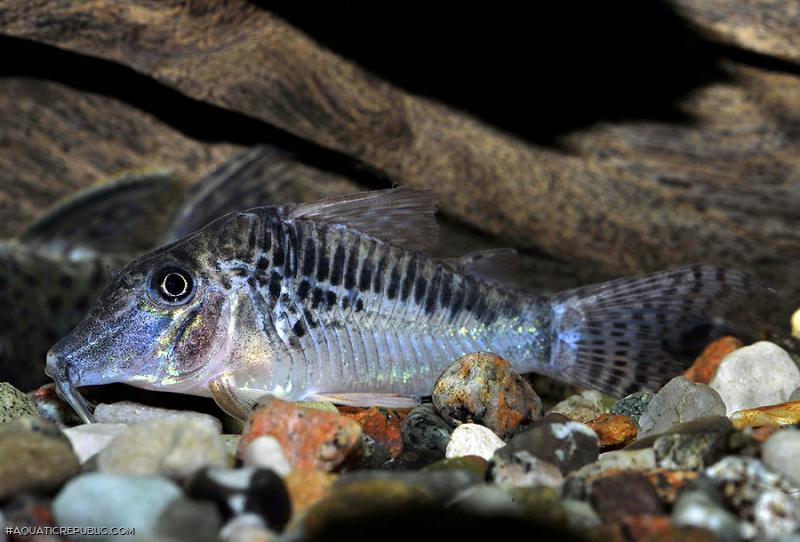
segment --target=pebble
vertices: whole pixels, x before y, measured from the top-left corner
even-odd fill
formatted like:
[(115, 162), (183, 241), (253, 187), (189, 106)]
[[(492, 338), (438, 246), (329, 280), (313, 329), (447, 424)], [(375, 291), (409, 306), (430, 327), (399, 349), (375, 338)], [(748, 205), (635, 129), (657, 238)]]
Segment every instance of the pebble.
[(53, 423), (38, 417), (24, 416), (0, 425), (0, 499), (5, 499), (25, 491), (34, 491), (48, 492), (58, 489), (65, 482), (79, 472), (80, 463), (67, 438)]
[(64, 433), (68, 438), (81, 463), (85, 463), (89, 459), (94, 456), (106, 447), (115, 437), (128, 429), (128, 425), (121, 423), (90, 423), (64, 429)]
[(526, 451), (518, 451), (512, 454), (495, 455), (489, 465), (488, 478), (497, 485), (506, 489), (521, 487), (530, 487), (543, 486), (560, 489), (564, 480), (561, 472), (556, 466), (535, 457)]
[(450, 471), (455, 470), (461, 470), (469, 472), (478, 479), (482, 480), (486, 478), (486, 474), (489, 466), (489, 462), (483, 458), (476, 456), (465, 456), (440, 460), (425, 467), (421, 470), (426, 472), (444, 470)]
[(791, 332), (793, 337), (800, 338), (800, 308), (793, 313), (791, 320)]
[(444, 456), (449, 439), (453, 429), (438, 413), (433, 405), (429, 403), (419, 405), (413, 408), (408, 415), (402, 422), (401, 427), (402, 442), (405, 450), (425, 453), (430, 452)]
[(522, 515), (522, 510), (519, 502), (510, 492), (494, 484), (483, 484), (468, 488), (456, 495), (447, 503), (448, 507), (452, 506), (467, 513), (482, 516), (505, 515)]
[(759, 460), (751, 457), (727, 456), (705, 470), (703, 475), (715, 482), (721, 494), (725, 495), (727, 504), (734, 510), (743, 521), (743, 537), (748, 538), (760, 537), (769, 539), (788, 534), (800, 528), (800, 503), (797, 488), (781, 476), (765, 468)]
[(639, 515), (660, 515), (664, 513), (664, 507), (655, 489), (645, 475), (637, 472), (621, 472), (621, 473), (605, 476), (593, 482), (591, 486), (591, 503), (595, 510), (605, 523), (613, 523), (623, 520), (626, 516)]
[(800, 487), (800, 435), (800, 430), (792, 428), (779, 431), (773, 434), (763, 445), (761, 449), (762, 461), (766, 467), (775, 472), (782, 475), (791, 482)]
[(622, 398), (612, 405), (609, 413), (623, 415), (629, 417), (638, 426), (640, 418), (647, 408), (654, 395), (653, 393), (646, 391), (639, 391)]
[[(306, 510), (302, 521), (292, 532), (300, 534), (294, 539), (324, 540), (323, 533), (331, 533), (330, 526), (335, 525), (340, 530), (342, 525), (360, 525), (367, 517), (371, 520), (387, 516), (394, 517), (412, 510), (418, 510), (431, 505), (433, 500), (429, 492), (419, 486), (401, 479), (372, 479), (353, 482), (332, 490), (328, 496), (322, 499)], [(397, 538), (396, 534), (388, 533), (389, 538)]]
[(508, 445), (496, 453), (509, 456), (519, 451), (526, 451), (535, 457), (554, 465), (564, 474), (571, 472), (597, 460), (599, 453), (599, 445), (597, 435), (584, 424), (570, 421), (561, 421), (552, 414), (535, 424), (530, 428), (511, 439)]
[(187, 542), (216, 542), (218, 533), (222, 524), (221, 516), (214, 503), (180, 497), (170, 502), (159, 516), (155, 531), (159, 537), (168, 537), (173, 540), (181, 540)]
[(732, 415), (736, 411), (780, 403), (788, 401), (790, 395), (800, 384), (800, 371), (788, 353), (777, 345), (767, 341), (761, 341), (752, 345), (741, 348), (724, 357), (710, 384), (721, 396), (727, 408), (726, 415)]
[(366, 481), (402, 482), (423, 490), (435, 501), (442, 502), (451, 499), (454, 495), (467, 488), (484, 482), (485, 478), (472, 470), (466, 469), (435, 469), (433, 470), (406, 472), (376, 471), (362, 470), (342, 475), (337, 479), (334, 485), (334, 490), (339, 491), (351, 484), (359, 484)]
[(23, 416), (38, 416), (39, 414), (35, 404), (26, 394), (18, 390), (7, 382), (0, 382), (0, 423), (8, 422)]
[(626, 449), (639, 449), (652, 447), (657, 439), (664, 434), (695, 434), (718, 433), (729, 434), (733, 432), (733, 425), (730, 419), (723, 415), (706, 416), (672, 426), (669, 430), (644, 437), (638, 439), (629, 445)]
[(222, 424), (219, 419), (211, 415), (187, 410), (176, 410), (150, 406), (128, 401), (122, 401), (110, 404), (101, 403), (96, 406), (94, 412), (95, 420), (100, 423), (116, 423), (133, 424), (158, 419), (167, 419), (190, 420), (198, 424), (202, 423), (218, 433), (222, 433)]
[(218, 540), (221, 542), (272, 542), (278, 539), (278, 535), (273, 531), (264, 526), (263, 521), (260, 516), (253, 514), (244, 514), (232, 518), (226, 523), (220, 531)]
[(678, 469), (700, 470), (714, 463), (725, 453), (727, 446), (727, 433), (714, 433), (685, 434), (677, 433), (660, 435), (653, 444), (653, 448), (658, 466), (662, 468), (680, 470)]
[(707, 385), (694, 383), (682, 376), (678, 376), (669, 381), (653, 398), (639, 420), (639, 438), (669, 430), (675, 425), (702, 417), (713, 415), (726, 415), (726, 406), (722, 399), (716, 391)]
[(209, 467), (197, 471), (187, 483), (187, 492), (192, 498), (215, 502), (225, 521), (233, 517), (245, 514), (255, 514), (261, 517), (265, 526), (275, 531), (281, 531), (291, 518), (291, 500), (285, 483), (276, 473), (268, 469), (254, 468), (250, 467), (236, 469)]
[(757, 427), (767, 425), (789, 425), (800, 423), (800, 401), (793, 401), (772, 405), (742, 410), (733, 413), (730, 417), (735, 427), (739, 429), (749, 426)]
[(169, 477), (178, 478), (187, 477), (204, 466), (227, 466), (228, 456), (219, 433), (208, 424), (189, 418), (183, 419), (157, 419), (136, 424), (112, 440), (97, 456), (97, 465), (100, 472), (123, 474), (152, 475), (158, 474)]
[(621, 448), (628, 444), (636, 439), (638, 430), (637, 426), (628, 416), (616, 414), (605, 413), (585, 424), (598, 436), (600, 446), (602, 450), (611, 450)]
[(28, 393), (27, 396), (34, 404), (40, 416), (62, 427), (66, 427), (81, 424), (82, 422), (73, 409), (58, 396), (54, 384), (50, 383), (42, 386)]
[(541, 400), (527, 381), (514, 371), (508, 361), (494, 354), (482, 352), (468, 354), (460, 358), (445, 369), (434, 384), (432, 395), (433, 403), (440, 415), (453, 425), (464, 423), (476, 423), (489, 428), (502, 438), (507, 439), (531, 422), (541, 417), (542, 411)]
[[(181, 496), (181, 490), (173, 483), (163, 478), (102, 473), (89, 473), (78, 476), (70, 481), (59, 493), (53, 502), (53, 512), (59, 526), (74, 527), (117, 527), (134, 528), (137, 536), (154, 535), (160, 516), (173, 500)], [(93, 541), (114, 539), (112, 537), (74, 535), (75, 540)]]
[(372, 451), (372, 455), (379, 454), (385, 461), (397, 457), (403, 449), (403, 442), (401, 434), (401, 423), (408, 413), (408, 410), (373, 407), (367, 409), (363, 408), (341, 407), (340, 412), (345, 416), (354, 420), (361, 426), (363, 434), (371, 438), (377, 451)]
[(560, 500), (560, 496), (557, 489), (547, 486), (528, 486), (522, 487), (509, 488), (509, 492), (512, 497), (518, 504), (524, 517), (538, 522), (543, 524), (558, 525), (562, 525), (566, 523), (566, 514)]
[(362, 429), (358, 423), (336, 412), (299, 406), (291, 402), (281, 400), (272, 396), (263, 396), (250, 413), (240, 441), (239, 454), (241, 456), (249, 442), (263, 435), (275, 437), (281, 445), (293, 469), (310, 469), (333, 471), (340, 468), (349, 462), (355, 462), (362, 455)]
[(334, 483), (337, 478), (336, 474), (312, 470), (303, 470), (299, 471), (293, 471), (287, 475), (284, 479), (285, 484), (290, 497), (293, 519), (301, 515), (311, 506), (329, 494)]
[(731, 336), (723, 336), (710, 343), (706, 347), (685, 373), (685, 377), (692, 382), (707, 384), (711, 381), (719, 365), (725, 356), (745, 345), (738, 338)]
[(613, 403), (613, 399), (609, 401), (608, 397), (595, 390), (587, 390), (577, 394), (573, 395), (555, 405), (550, 411), (550, 413), (559, 413), (574, 421), (583, 422), (588, 422), (607, 412)]
[(795, 401), (800, 401), (800, 387), (799, 387), (793, 391), (790, 395), (789, 400), (790, 402)]
[(481, 425), (470, 423), (465, 423), (457, 427), (451, 435), (445, 453), (446, 458), (450, 458), (466, 456), (477, 456), (489, 460), (494, 454), (496, 450), (505, 446), (505, 442), (491, 430)]
[(707, 529), (715, 534), (721, 542), (735, 542), (741, 539), (741, 533), (738, 518), (726, 510), (722, 506), (703, 491), (696, 490), (683, 493), (674, 504), (671, 518), (675, 525), (684, 526), (693, 526)]
[(291, 466), (278, 440), (271, 436), (267, 435), (263, 435), (256, 438), (246, 445), (242, 454), (242, 459), (245, 466), (252, 467), (268, 468), (276, 472), (279, 476), (284, 477), (291, 472)]
[(648, 471), (645, 473), (659, 496), (662, 502), (667, 505), (673, 504), (677, 499), (678, 494), (683, 491), (687, 484), (694, 483), (699, 477), (699, 472), (691, 470), (676, 470), (659, 468)]
[(573, 530), (582, 530), (600, 526), (603, 522), (588, 502), (582, 500), (570, 499), (565, 499), (560, 502), (565, 513), (568, 527)]

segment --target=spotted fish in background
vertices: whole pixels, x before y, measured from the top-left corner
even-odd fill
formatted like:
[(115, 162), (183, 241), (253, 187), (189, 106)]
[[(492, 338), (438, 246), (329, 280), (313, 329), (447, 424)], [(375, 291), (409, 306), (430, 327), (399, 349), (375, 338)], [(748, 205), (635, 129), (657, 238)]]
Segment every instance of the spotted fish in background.
[(102, 294), (84, 321), (49, 352), (46, 370), (62, 394), (87, 422), (92, 415), (76, 387), (118, 382), (146, 388), (213, 397), (223, 410), (241, 419), (258, 396), (267, 392), (290, 399), (326, 399), (345, 404), (405, 405), (407, 399), (427, 395), (443, 368), (464, 353), (488, 349), (507, 357), (519, 372), (537, 372), (619, 396), (643, 388), (655, 388), (682, 369), (669, 352), (670, 346), (708, 322), (708, 316), (743, 298), (750, 279), (740, 272), (699, 265), (572, 290), (547, 298), (505, 288), (472, 275), (467, 264), (435, 261), (418, 250), (435, 238), (434, 204), (429, 194), (402, 189), (361, 193), (308, 204), (264, 207), (228, 214), (183, 239), (131, 261)]
[(270, 203), (278, 195), (294, 197), (293, 188), (320, 180), (321, 172), (301, 165), (289, 154), (269, 146), (257, 146), (236, 156), (184, 190), (179, 181), (167, 170), (131, 172), (112, 180), (96, 184), (60, 202), (33, 224), (17, 239), (0, 241), (0, 341), (0, 380), (8, 381), (25, 391), (45, 383), (44, 365), (47, 351), (83, 318), (112, 275), (134, 257), (193, 230), (230, 211)]
[(108, 182), (91, 187), (59, 203), (16, 239), (0, 241), (0, 378), (24, 390), (31, 389), (47, 381), (43, 371), (46, 354), (49, 348), (81, 320), (107, 282), (113, 270), (119, 269), (135, 255), (151, 248), (157, 236), (159, 206), (176, 188), (175, 180), (168, 171), (160, 170), (127, 174)]

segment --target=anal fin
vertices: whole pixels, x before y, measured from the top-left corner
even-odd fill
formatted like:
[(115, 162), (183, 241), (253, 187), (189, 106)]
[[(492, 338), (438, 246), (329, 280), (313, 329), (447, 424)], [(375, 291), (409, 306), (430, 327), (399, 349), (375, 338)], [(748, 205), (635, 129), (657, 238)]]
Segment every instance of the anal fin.
[(359, 407), (366, 407), (373, 406), (389, 408), (412, 408), (420, 402), (418, 397), (411, 397), (394, 394), (364, 393), (316, 393), (308, 396), (304, 399), (315, 401), (325, 401), (339, 405)]

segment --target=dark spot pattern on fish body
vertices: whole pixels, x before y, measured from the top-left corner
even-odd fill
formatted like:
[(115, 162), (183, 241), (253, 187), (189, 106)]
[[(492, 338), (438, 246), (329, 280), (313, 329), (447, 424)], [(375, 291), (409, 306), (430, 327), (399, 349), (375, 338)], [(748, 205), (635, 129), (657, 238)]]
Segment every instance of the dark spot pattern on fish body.
[(295, 225), (289, 224), (286, 229), (287, 230), (286, 247), (286, 260), (284, 266), (284, 277), (292, 279), (297, 275), (298, 261), (299, 243)]
[(258, 259), (256, 265), (256, 269), (260, 271), (264, 271), (269, 268), (269, 263), (270, 263), (268, 258), (262, 255)]
[(276, 224), (273, 234), (275, 240), (272, 259), (274, 267), (280, 267), (284, 265), (285, 259), (285, 253), (283, 243), (283, 233), (280, 224)]
[(329, 308), (335, 305), (337, 301), (337, 297), (334, 291), (327, 291), (326, 294), (326, 304)]
[(356, 275), (358, 264), (358, 244), (353, 244), (349, 252), (347, 263), (345, 268), (344, 285), (346, 290), (352, 290), (356, 284)]
[(428, 284), (427, 280), (421, 275), (417, 277), (414, 289), (414, 299), (417, 304), (421, 305), (426, 293), (427, 284)]
[(329, 281), (332, 286), (338, 286), (341, 282), (344, 269), (345, 257), (346, 256), (344, 247), (340, 244), (336, 247)]
[(397, 296), (400, 285), (400, 264), (398, 260), (393, 267), (391, 274), (387, 291), (387, 295), (388, 299), (392, 300)]
[(412, 255), (407, 264), (401, 290), (401, 301), (407, 301), (410, 295), (416, 276), (416, 256)]
[(468, 311), (472, 313), (474, 309), (479, 297), (479, 288), (475, 285), (469, 285), (465, 297), (464, 308)]
[(306, 330), (302, 320), (297, 320), (297, 322), (292, 326), (292, 330), (293, 332), (296, 337), (302, 337), (306, 334)]
[(56, 312), (60, 310), (62, 306), (63, 302), (63, 298), (59, 296), (53, 296), (48, 298), (48, 309), (52, 312)]
[(350, 298), (347, 296), (343, 296), (341, 300), (341, 306), (343, 310), (347, 310), (349, 308), (350, 304)]
[(78, 311), (84, 312), (89, 309), (90, 301), (87, 295), (80, 295), (76, 301), (75, 307), (76, 307)]
[(25, 273), (24, 275), (23, 273), (23, 280), (28, 287), (34, 287), (38, 286), (38, 279), (33, 275)]
[(447, 273), (443, 273), (440, 290), (440, 296), (439, 303), (441, 307), (445, 308), (449, 308), (452, 298), (452, 290), (451, 285), (453, 278), (451, 274)]
[(363, 262), (359, 277), (358, 288), (359, 292), (368, 292), (372, 281), (372, 274), (373, 268), (371, 260), (367, 257)]
[(327, 252), (327, 240), (325, 231), (319, 228), (318, 233), (319, 239), (318, 246), (317, 263), (316, 278), (318, 282), (323, 282), (328, 280), (330, 272), (330, 264)]
[(442, 271), (439, 266), (434, 274), (425, 300), (425, 313), (431, 315), (436, 309), (436, 303), (442, 278)]
[(355, 310), (356, 312), (360, 312), (363, 311), (364, 307), (364, 303), (363, 303), (362, 299), (358, 298), (356, 301), (355, 306)]
[(312, 308), (317, 309), (321, 301), (323, 296), (323, 292), (321, 288), (315, 286), (312, 293)]
[[(386, 253), (384, 252), (379, 261), (374, 273), (374, 279), (372, 283), (372, 289), (374, 293), (378, 293), (382, 291), (383, 285), (383, 277), (386, 270), (386, 263), (387, 257)], [(386, 251), (387, 247), (384, 246), (384, 250)]]
[(268, 287), (269, 293), (271, 297), (277, 300), (280, 294), (281, 288), (281, 284), (282, 276), (276, 271), (272, 271), (269, 282)]
[(304, 279), (301, 282), (297, 290), (297, 295), (298, 299), (302, 300), (306, 299), (310, 291), (310, 284), (308, 280)]
[(303, 315), (309, 327), (314, 328), (318, 327), (319, 324), (317, 319), (315, 319), (313, 315), (308, 309), (304, 309), (303, 311)]
[(461, 312), (461, 308), (464, 304), (464, 299), (466, 296), (465, 288), (467, 288), (466, 284), (462, 282), (461, 284), (456, 287), (453, 293), (453, 301), (450, 307), (450, 319), (453, 319), (457, 317), (459, 312)]
[(310, 236), (306, 238), (304, 249), (302, 272), (303, 276), (310, 277), (314, 271), (315, 263), (316, 246), (315, 245), (312, 238)]

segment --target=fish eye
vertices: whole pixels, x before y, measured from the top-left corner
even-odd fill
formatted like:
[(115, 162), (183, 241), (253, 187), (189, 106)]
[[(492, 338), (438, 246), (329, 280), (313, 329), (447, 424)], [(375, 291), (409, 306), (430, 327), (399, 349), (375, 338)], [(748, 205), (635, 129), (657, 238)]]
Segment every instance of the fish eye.
[(194, 282), (192, 276), (185, 270), (175, 266), (166, 266), (153, 273), (150, 284), (150, 290), (156, 301), (171, 304), (181, 304), (187, 302), (191, 297), (194, 292)]

